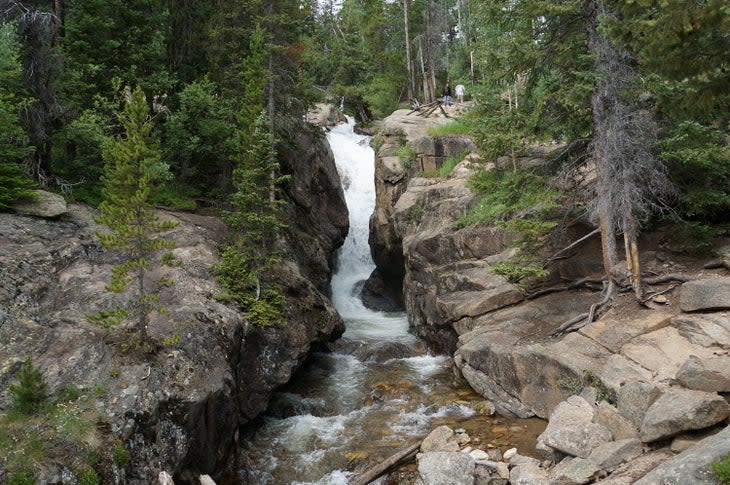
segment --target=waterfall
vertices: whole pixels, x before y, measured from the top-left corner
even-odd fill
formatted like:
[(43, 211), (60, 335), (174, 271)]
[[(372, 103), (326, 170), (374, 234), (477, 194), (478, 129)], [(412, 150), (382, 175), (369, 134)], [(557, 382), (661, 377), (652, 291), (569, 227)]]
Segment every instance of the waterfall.
[(445, 357), (428, 355), (423, 344), (410, 334), (405, 313), (376, 312), (366, 308), (358, 297), (359, 289), (375, 267), (368, 246), (368, 222), (375, 206), (374, 154), (369, 145), (369, 138), (353, 133), (354, 121), (348, 117), (348, 123), (337, 126), (327, 134), (343, 185), (350, 216), (350, 231), (344, 244), (338, 252), (336, 270), (332, 280), (332, 300), (345, 322), (346, 332), (331, 353), (315, 353), (293, 377), (291, 383), (274, 396), (260, 428), (243, 443), (244, 468), (239, 471), (240, 482), (251, 485), (346, 485), (353, 466), (376, 462), (385, 458), (396, 449), (423, 437), (436, 423), (462, 427), (476, 436), (488, 429), (490, 417), (476, 415), (470, 404), (483, 401), (482, 397), (467, 388), (454, 385), (453, 375)]

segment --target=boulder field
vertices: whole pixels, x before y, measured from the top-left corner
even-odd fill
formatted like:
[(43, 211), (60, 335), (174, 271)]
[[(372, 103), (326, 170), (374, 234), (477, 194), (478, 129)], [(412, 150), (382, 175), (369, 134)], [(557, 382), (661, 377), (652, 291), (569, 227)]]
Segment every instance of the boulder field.
[[(218, 261), (218, 245), (224, 241), (225, 226), (218, 217), (160, 210), (161, 218), (179, 222), (165, 237), (176, 241), (175, 254), (182, 265), (161, 270), (175, 282), (161, 292), (161, 302), (169, 310), (165, 315), (153, 314), (148, 331), (163, 348), (151, 356), (122, 351), (115, 334), (87, 322), (87, 315), (109, 307), (119, 297), (104, 290), (118, 256), (101, 248), (95, 232), (101, 229), (94, 221), (95, 209), (73, 203), (49, 215), (0, 214), (0, 406), (7, 407), (10, 398), (7, 385), (14, 381), (25, 357), (32, 356), (52, 394), (70, 386), (89, 392), (94, 396), (94, 406), (101, 411), (98, 426), (104, 430), (101, 454), (120, 446), (129, 452), (129, 462), (122, 467), (116, 465), (103, 477), (103, 483), (153, 484), (161, 472), (169, 472), (178, 483), (197, 483), (197, 477), (204, 473), (218, 477), (233, 462), (239, 431), (266, 409), (272, 390), (286, 383), (314, 346), (337, 338), (345, 328), (326, 295), (335, 251), (342, 243), (348, 230), (347, 210), (331, 151), (325, 141), (303, 136), (285, 196), (285, 211), (291, 222), (281, 248), (285, 261), (279, 279), (286, 300), (283, 311), (286, 323), (262, 327), (249, 323), (235, 305), (227, 304), (217, 298), (222, 293), (211, 268)], [(47, 470), (48, 483), (56, 483), (54, 476), (72, 476), (68, 470)], [(21, 214), (34, 214), (27, 206)]]
[[(646, 484), (714, 483), (708, 464), (728, 454), (730, 430), (726, 428), (730, 414), (730, 277), (729, 266), (693, 260), (671, 252), (672, 234), (648, 234), (641, 255), (646, 273), (684, 275), (687, 282), (668, 281), (648, 288), (648, 292), (661, 293), (641, 305), (630, 294), (621, 294), (599, 319), (575, 332), (555, 337), (556, 328), (602, 299), (597, 289), (579, 287), (532, 296), (490, 269), (514, 255), (513, 236), (499, 226), (457, 226), (456, 221), (478, 202), (466, 183), (475, 169), (494, 165), (478, 163), (472, 141), (463, 137), (433, 137), (427, 128), (448, 122), (442, 118), (423, 118), (401, 110), (383, 122), (376, 154), (376, 208), (371, 220), (371, 243), (378, 269), (367, 286), (384, 287), (380, 279), (402, 280), (402, 297), (412, 329), (435, 349), (453, 354), (455, 372), (492, 403), (501, 415), (550, 419), (538, 446), (553, 463), (546, 467), (533, 463), (511, 466), (510, 483), (584, 484), (604, 479), (607, 484), (639, 483)], [(590, 282), (601, 278), (600, 242), (591, 237), (552, 265), (544, 286), (566, 286), (582, 278)], [(593, 229), (586, 223), (577, 222), (553, 239), (550, 251), (561, 249)], [(522, 166), (539, 167), (548, 157), (546, 148), (534, 148), (516, 162)], [(446, 157), (459, 154), (463, 160), (447, 177), (432, 176)], [(415, 160), (404, 164), (397, 152), (405, 144), (415, 149)], [(422, 463), (427, 468), (448, 458), (435, 456)], [(425, 484), (442, 483), (440, 478), (427, 479), (420, 475)], [(465, 458), (453, 458), (456, 468), (461, 469)]]

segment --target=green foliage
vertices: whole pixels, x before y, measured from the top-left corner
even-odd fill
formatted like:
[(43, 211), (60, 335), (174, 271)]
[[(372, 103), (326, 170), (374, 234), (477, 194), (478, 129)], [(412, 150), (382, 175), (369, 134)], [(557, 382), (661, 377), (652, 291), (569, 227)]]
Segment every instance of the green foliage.
[(17, 477), (15, 483), (36, 483), (32, 475), (51, 466), (65, 466), (74, 470), (88, 470), (98, 464), (98, 460), (91, 459), (102, 444), (103, 438), (96, 427), (102, 416), (88, 395), (81, 393), (73, 399), (68, 399), (68, 389), (75, 389), (71, 392), (76, 396), (78, 389), (68, 385), (67, 390), (58, 395), (52, 402), (48, 402), (35, 413), (30, 415), (13, 410), (7, 413), (0, 413), (0, 468), (6, 471), (10, 477), (8, 483), (13, 483), (13, 477)]
[(223, 213), (231, 234), (231, 240), (222, 252), (220, 262), (214, 268), (220, 283), (226, 291), (222, 299), (235, 301), (246, 311), (249, 319), (260, 325), (265, 325), (279, 319), (282, 300), (275, 283), (269, 277), (279, 260), (279, 256), (275, 248), (277, 235), (284, 226), (280, 219), (280, 207), (282, 202), (276, 198), (277, 187), (287, 179), (277, 175), (279, 170), (274, 140), (267, 114), (263, 112), (257, 117), (252, 137), (253, 143), (245, 153), (239, 156), (233, 174), (233, 184), (236, 190), (229, 198), (232, 209)]
[(407, 219), (412, 222), (416, 223), (420, 223), (424, 214), (424, 209), (422, 205), (418, 203), (415, 203), (408, 209), (407, 214)]
[(427, 135), (437, 137), (454, 136), (469, 136), (473, 127), (468, 120), (461, 118), (444, 125), (431, 126), (427, 130)]
[(592, 387), (596, 389), (596, 393), (597, 401), (600, 402), (604, 401), (615, 405), (615, 399), (612, 398), (611, 392), (603, 383), (592, 371), (584, 369), (579, 377), (560, 378), (557, 383), (560, 388), (572, 395), (579, 395), (583, 389), (587, 387)]
[(466, 152), (461, 152), (461, 153), (447, 157), (444, 161), (442, 165), (436, 169), (431, 171), (424, 172), (422, 176), (429, 177), (447, 177), (453, 170), (457, 165), (463, 161), (467, 154)]
[(24, 468), (14, 473), (9, 477), (8, 481), (8, 485), (34, 485), (35, 481), (31, 470)]
[(27, 357), (18, 375), (18, 384), (9, 386), (10, 393), (13, 398), (13, 408), (26, 415), (32, 415), (38, 413), (47, 401), (47, 386), (43, 380), (43, 376), (39, 369), (34, 368), (31, 357)]
[(504, 276), (511, 282), (514, 283), (526, 278), (541, 278), (548, 275), (548, 271), (541, 266), (535, 265), (520, 259), (506, 261), (493, 265), (491, 269), (493, 273)]
[(717, 460), (710, 465), (715, 475), (719, 481), (723, 485), (730, 485), (730, 455), (725, 457)]
[(63, 387), (58, 396), (57, 401), (58, 402), (70, 401), (74, 401), (81, 397), (82, 393), (80, 389), (72, 384), (70, 384)]
[[(132, 92), (128, 87), (125, 92), (126, 103), (123, 113), (119, 115), (119, 121), (125, 130), (125, 135), (108, 140), (103, 146), (103, 155), (105, 162), (103, 200), (97, 222), (109, 227), (112, 232), (97, 233), (104, 248), (121, 251), (125, 260), (112, 268), (112, 280), (107, 287), (108, 291), (119, 293), (124, 292), (134, 276), (137, 283), (133, 300), (126, 306), (102, 312), (91, 321), (116, 325), (133, 314), (137, 317), (136, 329), (142, 345), (148, 344), (146, 327), (150, 311), (164, 312), (164, 308), (160, 307), (157, 293), (162, 286), (171, 284), (167, 278), (157, 279), (150, 289), (145, 285), (146, 275), (153, 267), (154, 259), (160, 252), (174, 247), (174, 241), (156, 237), (160, 233), (174, 228), (177, 224), (170, 221), (160, 221), (152, 209), (150, 201), (151, 195), (161, 183), (169, 178), (168, 166), (161, 162), (158, 142), (154, 134), (144, 93), (139, 87)], [(168, 258), (162, 256), (159, 264), (165, 263)]]
[[(558, 206), (559, 191), (550, 185), (545, 178), (531, 172), (522, 170), (516, 171), (481, 170), (474, 175), (470, 181), (470, 186), (473, 192), (482, 196), (479, 203), (456, 223), (458, 228), (473, 224), (507, 223), (513, 218), (535, 218), (539, 219)], [(529, 229), (526, 224), (522, 229)], [(513, 228), (520, 229), (520, 225)]]
[(8, 210), (12, 203), (19, 199), (33, 196), (32, 188), (33, 184), (26, 174), (22, 163), (23, 159), (32, 149), (27, 146), (27, 137), (21, 127), (18, 114), (21, 104), (16, 94), (20, 80), (20, 67), (18, 47), (15, 37), (15, 24), (9, 23), (0, 26), (0, 211)]
[(131, 461), (131, 455), (127, 449), (122, 446), (115, 446), (112, 452), (113, 461), (118, 467), (123, 468)]
[(402, 166), (407, 169), (410, 169), (416, 160), (416, 153), (414, 148), (408, 143), (406, 143), (399, 148), (396, 154), (400, 159)]
[(96, 471), (90, 468), (83, 471), (79, 476), (79, 485), (100, 485), (100, 479)]
[(97, 384), (93, 389), (93, 393), (95, 397), (100, 398), (101, 398), (105, 397), (107, 393), (106, 389), (103, 385), (99, 384)]
[(181, 335), (177, 333), (169, 337), (164, 338), (163, 340), (163, 344), (165, 347), (169, 347), (173, 346), (178, 345), (181, 343), (182, 339)]

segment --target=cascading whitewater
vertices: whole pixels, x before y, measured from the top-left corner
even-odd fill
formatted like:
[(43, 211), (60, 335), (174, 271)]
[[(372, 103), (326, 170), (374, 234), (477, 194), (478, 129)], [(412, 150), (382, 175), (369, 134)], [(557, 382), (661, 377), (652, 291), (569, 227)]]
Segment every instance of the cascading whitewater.
[[(454, 402), (460, 399), (451, 383), (452, 375), (443, 358), (420, 354), (413, 349), (419, 342), (409, 333), (406, 314), (376, 312), (366, 308), (357, 295), (359, 288), (375, 267), (368, 246), (369, 218), (375, 206), (374, 154), (369, 145), (370, 138), (353, 133), (354, 121), (348, 118), (348, 123), (335, 127), (327, 135), (345, 191), (350, 217), (350, 233), (338, 253), (336, 269), (332, 281), (332, 300), (347, 326), (340, 352), (316, 353), (293, 378), (286, 390), (274, 396), (263, 425), (243, 445), (244, 468), (238, 473), (242, 483), (253, 485), (283, 485), (294, 484), (345, 485), (351, 473), (347, 471), (352, 456), (375, 457), (423, 434), (434, 418), (449, 416), (460, 419), (474, 413), (469, 408)], [(410, 357), (389, 359), (381, 363), (371, 361), (367, 351), (392, 344), (411, 350)], [(381, 389), (391, 390), (392, 396), (378, 395)]]

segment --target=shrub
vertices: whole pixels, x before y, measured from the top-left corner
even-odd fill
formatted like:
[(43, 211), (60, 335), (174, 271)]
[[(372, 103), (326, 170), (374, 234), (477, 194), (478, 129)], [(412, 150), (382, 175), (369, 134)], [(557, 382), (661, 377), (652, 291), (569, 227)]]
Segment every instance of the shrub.
[(91, 469), (87, 469), (79, 475), (79, 485), (99, 485), (100, 481), (99, 477), (95, 470)]
[(34, 485), (35, 481), (32, 472), (28, 469), (23, 469), (16, 472), (9, 477), (7, 484), (10, 485)]
[(730, 455), (711, 463), (711, 467), (719, 481), (723, 485), (730, 485)]
[(47, 400), (47, 386), (43, 380), (41, 372), (33, 366), (32, 360), (29, 356), (25, 361), (18, 375), (19, 381), (18, 385), (11, 385), (9, 389), (14, 401), (13, 405), (16, 410), (26, 415), (36, 414)]
[(116, 446), (113, 450), (112, 457), (114, 462), (118, 467), (122, 468), (126, 466), (131, 460), (131, 456), (128, 450), (127, 450), (122, 446)]
[(402, 166), (407, 169), (411, 168), (416, 159), (416, 153), (414, 149), (410, 144), (406, 143), (406, 144), (400, 147), (397, 152), (397, 155), (400, 159)]

